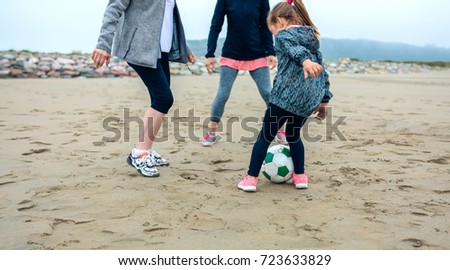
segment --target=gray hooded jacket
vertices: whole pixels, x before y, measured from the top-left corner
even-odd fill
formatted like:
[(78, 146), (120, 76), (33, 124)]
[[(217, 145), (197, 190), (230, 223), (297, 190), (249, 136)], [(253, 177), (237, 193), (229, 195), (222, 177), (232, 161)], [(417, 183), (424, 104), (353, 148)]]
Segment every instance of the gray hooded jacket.
[[(147, 67), (156, 68), (157, 62), (161, 55), (160, 42), (165, 5), (165, 0), (110, 0), (104, 14), (103, 23), (96, 48), (102, 49), (121, 59), (133, 64)], [(187, 63), (190, 52), (186, 44), (186, 39), (178, 8), (175, 4), (174, 13), (174, 35), (172, 44), (172, 48), (169, 54), (169, 60), (176, 62)]]

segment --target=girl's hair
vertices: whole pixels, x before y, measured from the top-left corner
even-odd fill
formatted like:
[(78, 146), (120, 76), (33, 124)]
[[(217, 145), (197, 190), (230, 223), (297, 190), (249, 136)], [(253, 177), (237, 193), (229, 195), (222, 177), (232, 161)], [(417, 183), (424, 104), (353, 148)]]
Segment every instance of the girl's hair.
[(283, 18), (292, 24), (296, 24), (306, 26), (312, 26), (315, 34), (318, 39), (320, 34), (317, 28), (312, 21), (307, 11), (305, 6), (301, 0), (288, 0), (288, 2), (281, 2), (276, 5), (270, 12), (267, 19), (268, 24), (277, 24), (277, 18)]

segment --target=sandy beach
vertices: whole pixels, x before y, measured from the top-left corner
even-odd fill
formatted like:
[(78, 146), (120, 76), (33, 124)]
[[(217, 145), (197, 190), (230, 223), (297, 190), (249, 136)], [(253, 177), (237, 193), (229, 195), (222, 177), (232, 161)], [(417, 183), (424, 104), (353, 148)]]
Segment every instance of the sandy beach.
[[(161, 169), (159, 178), (144, 178), (124, 161), (138, 138), (138, 123), (128, 121), (142, 116), (149, 102), (145, 87), (138, 78), (96, 79), (52, 79), (0, 80), (0, 249), (303, 249), (450, 249), (450, 70), (446, 71), (397, 75), (332, 75), (332, 116), (323, 123), (310, 122), (305, 135), (306, 169), (310, 177), (310, 189), (297, 191), (291, 184), (272, 184), (261, 175), (257, 193), (249, 194), (237, 189), (236, 184), (246, 172), (251, 150), (265, 108), (250, 75), (239, 76), (225, 111), (221, 142), (211, 148), (202, 148), (198, 142), (205, 130), (211, 102), (216, 92), (219, 76), (174, 76), (172, 80), (175, 102), (155, 149), (172, 163)], [(115, 131), (120, 131), (120, 138), (114, 139)]]

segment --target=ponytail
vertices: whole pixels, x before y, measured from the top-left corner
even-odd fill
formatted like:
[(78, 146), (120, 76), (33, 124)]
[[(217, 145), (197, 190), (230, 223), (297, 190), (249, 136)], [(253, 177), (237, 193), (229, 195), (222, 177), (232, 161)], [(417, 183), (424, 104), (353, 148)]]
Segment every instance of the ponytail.
[(319, 38), (320, 36), (320, 34), (317, 28), (312, 21), (306, 8), (302, 0), (288, 0), (288, 4), (289, 2), (292, 3), (293, 1), (293, 6), (296, 12), (300, 18), (304, 25), (313, 27), (316, 37)]
[(317, 28), (312, 21), (307, 11), (305, 6), (301, 0), (287, 0), (287, 2), (281, 2), (276, 5), (270, 12), (267, 19), (268, 24), (274, 24), (277, 22), (277, 18), (283, 18), (292, 24), (297, 24), (305, 26), (309, 26), (313, 27), (315, 36), (319, 38), (320, 34)]

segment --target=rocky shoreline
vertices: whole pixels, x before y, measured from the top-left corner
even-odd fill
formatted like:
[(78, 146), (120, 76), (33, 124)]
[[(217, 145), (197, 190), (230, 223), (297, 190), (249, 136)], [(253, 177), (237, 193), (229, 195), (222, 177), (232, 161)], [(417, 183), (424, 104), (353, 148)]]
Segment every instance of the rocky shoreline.
[[(137, 77), (136, 73), (126, 62), (116, 58), (112, 59), (108, 67), (104, 66), (99, 68), (95, 68), (89, 54), (77, 54), (41, 53), (8, 51), (6, 52), (0, 52), (0, 79), (15, 78), (102, 78), (129, 77)], [(445, 69), (444, 67), (425, 65), (426, 64), (379, 61), (360, 61), (348, 58), (343, 58), (333, 61), (326, 60), (324, 63), (326, 70), (331, 74), (394, 74), (417, 73)], [(171, 63), (171, 75), (207, 75), (203, 57), (199, 57), (195, 63), (186, 65), (185, 64)], [(249, 72), (240, 72), (240, 74), (246, 74)], [(277, 73), (274, 69), (273, 73)]]

